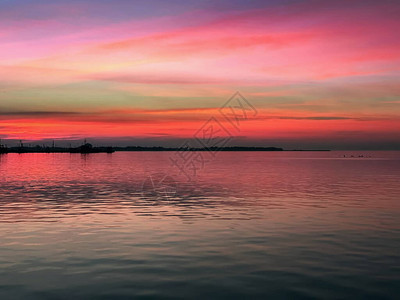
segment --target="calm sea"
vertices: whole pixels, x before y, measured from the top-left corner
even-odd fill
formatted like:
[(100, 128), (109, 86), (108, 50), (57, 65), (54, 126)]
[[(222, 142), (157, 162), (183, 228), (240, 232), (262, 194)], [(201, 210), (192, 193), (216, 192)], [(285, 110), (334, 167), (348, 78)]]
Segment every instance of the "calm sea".
[[(222, 152), (207, 160), (195, 169), (188, 165), (180, 171), (169, 164), (176, 152), (119, 152), (111, 154), (0, 154), (0, 299), (59, 299), (190, 298), (264, 298), (363, 298), (400, 299), (400, 152)], [(197, 172), (196, 182), (188, 183), (185, 173), (192, 174)]]

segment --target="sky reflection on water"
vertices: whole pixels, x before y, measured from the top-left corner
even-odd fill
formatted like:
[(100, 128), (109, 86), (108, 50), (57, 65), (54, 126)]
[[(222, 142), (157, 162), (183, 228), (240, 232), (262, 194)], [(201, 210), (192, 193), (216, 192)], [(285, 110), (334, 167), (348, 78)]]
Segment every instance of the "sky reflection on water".
[(144, 197), (141, 188), (148, 173), (164, 173), (169, 170), (168, 153), (136, 152), (132, 153), (97, 154), (82, 156), (78, 154), (9, 154), (0, 156), (0, 241), (0, 297), (7, 298), (129, 297), (133, 296), (175, 298), (186, 297), (267, 297), (372, 297), (395, 298), (399, 293), (400, 206), (399, 202), (400, 152), (363, 152), (364, 158), (350, 157), (351, 152), (291, 152), (279, 153), (259, 152), (221, 153), (199, 174), (196, 186), (189, 186), (178, 174), (171, 174), (176, 181), (177, 190), (173, 197)]

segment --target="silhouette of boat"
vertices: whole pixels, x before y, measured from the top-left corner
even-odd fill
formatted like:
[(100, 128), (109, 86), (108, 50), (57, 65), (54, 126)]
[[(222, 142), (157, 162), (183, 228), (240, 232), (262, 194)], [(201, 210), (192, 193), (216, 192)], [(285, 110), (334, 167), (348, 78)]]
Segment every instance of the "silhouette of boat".
[(79, 153), (83, 154), (94, 153), (112, 153), (116, 151), (111, 147), (94, 147), (89, 143), (84, 143), (84, 144), (76, 148), (70, 148), (69, 151), (71, 153)]

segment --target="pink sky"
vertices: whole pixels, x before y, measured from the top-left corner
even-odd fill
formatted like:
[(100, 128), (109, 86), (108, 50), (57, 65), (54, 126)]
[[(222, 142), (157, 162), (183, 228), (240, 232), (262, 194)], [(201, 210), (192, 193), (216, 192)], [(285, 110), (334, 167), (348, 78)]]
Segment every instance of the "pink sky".
[(85, 138), (113, 143), (172, 144), (180, 139), (191, 137), (206, 120), (218, 114), (218, 108), (239, 90), (258, 110), (257, 116), (247, 121), (240, 132), (231, 131), (240, 144), (274, 146), (331, 147), (400, 148), (400, 58), (398, 33), (400, 29), (400, 5), (392, 1), (290, 1), (283, 5), (276, 1), (254, 1), (249, 6), (235, 1), (209, 2), (153, 1), (143, 4), (121, 0), (112, 2), (74, 1), (67, 3), (59, 1), (44, 1), (33, 3), (18, 1), (0, 4), (0, 137), (11, 142), (21, 139), (33, 142), (54, 139), (75, 140)]

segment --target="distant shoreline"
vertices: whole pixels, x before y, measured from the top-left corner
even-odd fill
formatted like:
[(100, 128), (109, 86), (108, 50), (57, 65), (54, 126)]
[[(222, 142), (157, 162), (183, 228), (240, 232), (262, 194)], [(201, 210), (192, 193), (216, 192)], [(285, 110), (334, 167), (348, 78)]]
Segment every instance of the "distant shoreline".
[(299, 149), (286, 150), (282, 148), (276, 147), (241, 147), (237, 146), (231, 147), (221, 147), (199, 148), (189, 148), (167, 147), (146, 147), (138, 146), (116, 147), (93, 147), (89, 149), (75, 148), (53, 147), (46, 147), (37, 146), (33, 147), (16, 147), (6, 148), (4, 147), (0, 148), (0, 154), (15, 153), (79, 153), (83, 154), (88, 153), (102, 153), (125, 152), (140, 152), (181, 151), (226, 151), (245, 151), (243, 152), (254, 151), (278, 152), (289, 151), (310, 151), (314, 152), (325, 151), (332, 151), (330, 150)]

